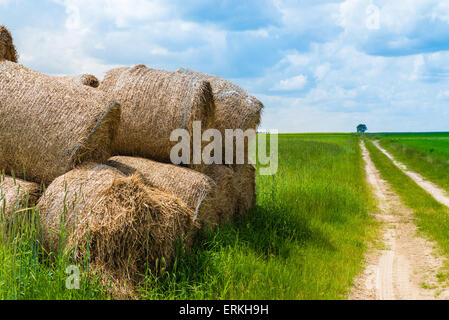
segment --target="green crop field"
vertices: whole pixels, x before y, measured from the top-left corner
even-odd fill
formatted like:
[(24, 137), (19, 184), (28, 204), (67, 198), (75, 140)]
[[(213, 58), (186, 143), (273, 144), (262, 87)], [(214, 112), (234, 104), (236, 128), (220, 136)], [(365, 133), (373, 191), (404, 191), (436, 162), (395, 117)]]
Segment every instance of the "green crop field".
[(449, 133), (404, 133), (400, 134), (378, 134), (372, 135), (373, 138), (380, 140), (380, 144), (390, 152), (400, 161), (406, 165), (412, 170), (418, 172), (428, 179), (436, 183), (445, 189), (449, 191)]
[[(342, 299), (346, 298), (355, 277), (363, 269), (363, 259), (367, 244), (375, 237), (377, 225), (369, 214), (374, 202), (365, 181), (364, 165), (358, 143), (359, 139), (354, 135), (310, 135), (293, 134), (279, 136), (279, 171), (275, 176), (257, 176), (257, 206), (244, 217), (230, 223), (213, 232), (201, 234), (190, 252), (179, 251), (177, 261), (171, 270), (162, 269), (156, 274), (146, 274), (139, 290), (139, 298), (146, 299)], [(26, 219), (19, 222), (21, 232), (13, 232), (14, 237), (4, 238), (0, 245), (0, 299), (88, 299), (109, 298), (95, 278), (89, 281), (83, 276), (80, 290), (65, 290), (65, 269), (70, 263), (70, 257), (60, 256), (48, 261), (42, 261), (42, 250), (38, 241), (37, 226)], [(87, 261), (82, 267), (85, 273), (88, 266)]]

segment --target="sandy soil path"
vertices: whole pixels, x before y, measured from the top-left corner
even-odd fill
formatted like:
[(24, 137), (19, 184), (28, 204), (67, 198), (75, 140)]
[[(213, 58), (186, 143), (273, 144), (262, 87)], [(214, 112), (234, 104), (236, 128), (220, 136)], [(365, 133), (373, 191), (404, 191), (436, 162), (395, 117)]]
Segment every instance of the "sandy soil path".
[(434, 243), (428, 241), (418, 236), (416, 227), (414, 223), (413, 212), (404, 206), (397, 194), (392, 191), (388, 183), (380, 177), (379, 173), (371, 159), (368, 151), (362, 141), (361, 145), (366, 166), (367, 178), (378, 200), (379, 213), (375, 214), (376, 219), (382, 222), (383, 228), (383, 237), (380, 242), (371, 248), (366, 257), (366, 268), (356, 280), (348, 299), (355, 300), (414, 300), (449, 299), (449, 291), (443, 288), (443, 284), (438, 282), (436, 276), (439, 270), (444, 266), (445, 260), (437, 254)]
[(389, 153), (383, 148), (380, 145), (376, 140), (373, 144), (380, 150), (400, 169), (408, 176), (440, 203), (448, 207), (449, 207), (449, 196), (446, 191), (442, 189), (435, 184), (427, 180), (419, 174), (415, 172), (408, 170), (406, 166), (398, 161)]

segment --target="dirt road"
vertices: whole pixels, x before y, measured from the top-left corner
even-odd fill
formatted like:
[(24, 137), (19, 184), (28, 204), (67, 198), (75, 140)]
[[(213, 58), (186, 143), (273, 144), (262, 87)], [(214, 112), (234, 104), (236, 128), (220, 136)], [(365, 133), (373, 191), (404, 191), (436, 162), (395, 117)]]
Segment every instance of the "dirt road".
[(380, 177), (379, 173), (371, 159), (368, 151), (362, 141), (361, 145), (366, 166), (367, 178), (378, 201), (379, 212), (375, 214), (376, 219), (382, 222), (383, 228), (383, 237), (380, 242), (370, 249), (366, 257), (366, 268), (356, 280), (349, 299), (354, 300), (416, 300), (439, 299), (449, 299), (449, 293), (437, 280), (437, 274), (444, 264), (444, 259), (438, 255), (435, 249), (435, 244), (417, 236), (417, 229), (414, 223), (413, 212), (408, 208), (404, 206), (397, 194), (392, 191), (388, 183)]
[(400, 169), (408, 176), (413, 180), (422, 188), (427, 192), (439, 202), (445, 206), (449, 207), (449, 197), (445, 190), (442, 189), (433, 183), (425, 179), (419, 174), (415, 172), (408, 170), (406, 166), (398, 161), (389, 153), (383, 148), (380, 145), (376, 140), (373, 144), (380, 150)]

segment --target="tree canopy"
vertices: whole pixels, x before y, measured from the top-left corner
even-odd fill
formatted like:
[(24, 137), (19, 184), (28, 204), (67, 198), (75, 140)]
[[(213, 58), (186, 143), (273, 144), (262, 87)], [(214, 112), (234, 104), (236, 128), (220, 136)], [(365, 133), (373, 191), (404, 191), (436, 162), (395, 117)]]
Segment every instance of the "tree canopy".
[(357, 127), (357, 132), (360, 133), (365, 133), (368, 129), (366, 125), (364, 124), (359, 124)]

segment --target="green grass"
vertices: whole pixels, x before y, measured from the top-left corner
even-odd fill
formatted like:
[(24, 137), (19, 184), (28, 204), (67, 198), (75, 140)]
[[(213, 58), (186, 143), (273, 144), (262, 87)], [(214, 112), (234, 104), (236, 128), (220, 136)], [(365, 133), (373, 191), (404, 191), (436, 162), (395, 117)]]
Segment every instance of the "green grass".
[(449, 133), (433, 133), (413, 134), (388, 134), (374, 135), (374, 138), (380, 139), (380, 144), (394, 156), (398, 160), (408, 166), (411, 170), (415, 171), (449, 191)]
[[(361, 272), (367, 243), (376, 236), (377, 225), (368, 213), (374, 203), (365, 181), (364, 166), (358, 144), (358, 137), (351, 135), (312, 135), (292, 134), (279, 136), (279, 172), (274, 176), (257, 176), (258, 205), (243, 218), (228, 224), (213, 232), (201, 234), (190, 252), (180, 251), (174, 267), (170, 270), (162, 270), (156, 274), (148, 273), (140, 289), (140, 298), (145, 299), (344, 299), (348, 294), (355, 276)], [(44, 258), (39, 242), (36, 223), (21, 222), (26, 232), (13, 232), (13, 237), (4, 238), (0, 245), (0, 299), (103, 299), (108, 297), (95, 279), (88, 280), (84, 272), (80, 290), (66, 290), (65, 285), (66, 276), (65, 269), (70, 263), (70, 257), (60, 256), (50, 260)]]
[(279, 172), (274, 176), (257, 177), (258, 197), (257, 207), (242, 220), (223, 227), (213, 234), (205, 234), (197, 242), (193, 252), (180, 259), (174, 271), (161, 277), (147, 277), (147, 287), (143, 289), (143, 297), (153, 299), (344, 299), (348, 293), (355, 275), (360, 272), (366, 243), (375, 233), (375, 224), (367, 212), (372, 201), (366, 186), (362, 160), (356, 137), (349, 135), (281, 135), (279, 139)]
[(88, 263), (81, 267), (81, 275), (80, 288), (76, 290), (67, 290), (66, 285), (66, 279), (71, 275), (66, 273), (67, 267), (72, 265), (70, 257), (62, 254), (56, 255), (48, 255), (40, 244), (38, 220), (38, 212), (33, 208), (28, 211), (15, 213), (15, 218), (7, 223), (2, 209), (0, 212), (0, 300), (16, 299), (31, 300), (37, 299), (42, 300), (54, 299), (63, 300), (90, 299), (108, 299), (105, 288), (101, 287), (97, 277), (88, 277), (86, 272)]
[(370, 152), (373, 161), (377, 168), (380, 172), (382, 177), (390, 183), (393, 189), (400, 197), (406, 206), (413, 209), (414, 213), (417, 218), (416, 223), (420, 231), (428, 238), (436, 241), (444, 254), (449, 258), (449, 209), (436, 201), (425, 191), (416, 184), (412, 179), (407, 176), (399, 169), (379, 150), (370, 142), (367, 141), (367, 147)]

